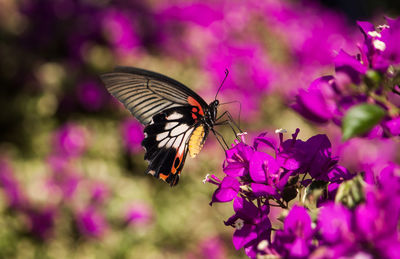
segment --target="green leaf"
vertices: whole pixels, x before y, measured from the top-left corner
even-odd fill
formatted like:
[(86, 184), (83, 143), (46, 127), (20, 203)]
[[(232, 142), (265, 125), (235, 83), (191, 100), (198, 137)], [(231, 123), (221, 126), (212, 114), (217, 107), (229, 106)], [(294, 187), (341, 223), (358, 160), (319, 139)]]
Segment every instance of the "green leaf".
[(342, 122), (342, 131), (343, 135), (342, 139), (345, 141), (355, 136), (358, 136), (368, 132), (370, 130), (382, 120), (386, 113), (384, 109), (376, 105), (370, 104), (362, 104), (351, 107), (347, 112)]

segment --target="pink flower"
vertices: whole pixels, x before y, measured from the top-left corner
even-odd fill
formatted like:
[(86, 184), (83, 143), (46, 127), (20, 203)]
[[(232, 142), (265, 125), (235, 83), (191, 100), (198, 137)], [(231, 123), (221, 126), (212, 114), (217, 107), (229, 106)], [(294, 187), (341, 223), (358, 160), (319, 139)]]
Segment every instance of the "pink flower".
[(82, 210), (79, 211), (76, 215), (76, 219), (75, 219), (79, 230), (82, 235), (89, 237), (97, 238), (101, 238), (104, 234), (106, 230), (107, 227), (107, 223), (103, 215), (93, 207), (87, 207)]
[(136, 153), (141, 151), (142, 150), (141, 143), (144, 138), (143, 130), (143, 126), (138, 122), (137, 121), (132, 119), (128, 119), (121, 124), (121, 131), (123, 138), (125, 146), (131, 153)]
[(152, 207), (145, 203), (133, 203), (129, 208), (125, 215), (125, 220), (129, 225), (138, 226), (142, 226), (149, 225), (154, 219), (154, 213)]
[(59, 154), (64, 156), (71, 157), (76, 157), (82, 155), (86, 150), (88, 144), (88, 140), (87, 135), (84, 128), (72, 123), (70, 123), (63, 126), (56, 131), (53, 138), (54, 147), (54, 151)]

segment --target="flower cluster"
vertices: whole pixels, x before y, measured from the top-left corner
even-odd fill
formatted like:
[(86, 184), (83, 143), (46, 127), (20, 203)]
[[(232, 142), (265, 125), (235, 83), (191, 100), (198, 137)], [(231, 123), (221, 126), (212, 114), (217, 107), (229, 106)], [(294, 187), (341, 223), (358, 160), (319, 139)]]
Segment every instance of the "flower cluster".
[[(400, 167), (395, 164), (388, 164), (379, 174), (366, 167), (364, 178), (351, 174), (344, 168), (338, 165), (338, 158), (332, 157), (330, 143), (325, 135), (316, 135), (305, 141), (297, 139), (298, 131), (297, 129), (290, 139), (283, 141), (283, 134), (279, 133), (280, 139), (278, 145), (264, 134), (256, 137), (252, 146), (245, 144), (244, 138), (227, 151), (223, 169), (226, 176), (221, 180), (213, 174), (205, 180), (218, 186), (213, 195), (211, 204), (218, 202), (229, 202), (233, 200), (233, 207), (235, 214), (226, 221), (225, 225), (234, 227), (233, 242), (236, 249), (244, 248), (247, 255), (252, 258), (263, 255), (273, 255), (280, 258), (352, 258), (363, 255), (367, 258), (397, 258), (400, 254), (400, 233), (397, 227), (400, 217)], [(270, 208), (281, 207), (281, 217), (270, 213)], [(292, 202), (297, 196), (299, 200), (295, 206)], [(277, 220), (281, 220), (284, 215), (283, 224), (276, 224)]]
[(398, 225), (400, 217), (400, 166), (393, 164), (389, 164), (378, 173), (374, 172), (370, 170), (366, 170), (366, 179), (364, 191), (365, 201), (352, 210), (341, 204), (329, 204), (320, 209), (318, 216), (317, 225), (320, 235), (318, 238), (320, 245), (311, 258), (355, 258), (359, 256), (367, 258), (398, 258), (400, 255), (400, 233), (398, 229)]
[[(338, 184), (353, 177), (346, 169), (338, 165), (338, 158), (332, 156), (330, 140), (324, 135), (316, 135), (304, 141), (297, 138), (299, 131), (297, 128), (291, 139), (283, 140), (283, 133), (279, 133), (279, 143), (265, 134), (259, 135), (254, 141), (253, 145), (247, 145), (242, 134), (242, 142), (238, 142), (230, 149), (226, 151), (226, 158), (223, 168), (225, 176), (222, 180), (213, 175), (205, 180), (218, 186), (213, 195), (211, 204), (217, 202), (229, 202), (234, 200), (233, 205), (235, 213), (225, 224), (236, 228), (233, 239), (236, 250), (244, 247), (247, 255), (253, 258), (260, 252), (258, 246), (263, 241), (271, 242), (271, 222), (268, 217), (270, 206), (277, 206), (287, 209), (290, 202), (298, 196), (299, 190), (316, 185), (321, 182), (330, 183), (325, 196), (320, 198), (319, 203), (334, 199)], [(282, 237), (275, 242), (277, 247), (287, 238), (284, 231)], [(297, 235), (305, 236), (301, 232)], [(288, 223), (290, 232), (290, 223)]]
[[(400, 234), (398, 227), (400, 216), (400, 168), (390, 150), (396, 146), (394, 136), (400, 135), (400, 94), (399, 90), (400, 66), (400, 50), (397, 43), (400, 38), (400, 19), (387, 19), (387, 24), (376, 27), (364, 21), (358, 24), (364, 36), (364, 43), (358, 46), (360, 54), (353, 56), (341, 50), (334, 59), (336, 76), (323, 76), (313, 81), (307, 90), (300, 90), (293, 108), (306, 118), (316, 123), (322, 124), (331, 121), (342, 127), (342, 141), (357, 136), (369, 136), (363, 139), (354, 139), (338, 145), (336, 151), (344, 157), (340, 160), (355, 169), (353, 173), (339, 164), (339, 157), (333, 156), (330, 141), (326, 135), (316, 135), (305, 141), (297, 139), (299, 129), (285, 142), (280, 129), (278, 142), (264, 134), (258, 136), (252, 145), (247, 145), (243, 137), (241, 142), (237, 141), (227, 152), (223, 168), (225, 176), (222, 180), (213, 175), (207, 181), (218, 186), (213, 195), (211, 203), (232, 201), (235, 214), (224, 223), (235, 228), (233, 243), (236, 249), (243, 248), (249, 257), (272, 256), (279, 258), (396, 258), (400, 256)], [(376, 149), (380, 146), (387, 147), (388, 154), (382, 154)], [(356, 146), (358, 150), (350, 154), (348, 146)], [(359, 150), (361, 146), (371, 147), (376, 151), (369, 149)], [(360, 157), (371, 157), (361, 162)], [(276, 207), (280, 208), (280, 214), (276, 214)]]
[(300, 90), (296, 98), (296, 102), (292, 107), (304, 117), (316, 123), (323, 123), (331, 121), (341, 126), (346, 139), (353, 136), (366, 134), (370, 137), (390, 137), (400, 135), (400, 94), (399, 89), (400, 67), (400, 49), (397, 44), (400, 37), (400, 19), (387, 19), (387, 23), (376, 28), (368, 22), (357, 22), (364, 36), (364, 42), (358, 46), (360, 52), (354, 57), (343, 50), (339, 52), (335, 59), (335, 76), (324, 76), (315, 80), (307, 90)]

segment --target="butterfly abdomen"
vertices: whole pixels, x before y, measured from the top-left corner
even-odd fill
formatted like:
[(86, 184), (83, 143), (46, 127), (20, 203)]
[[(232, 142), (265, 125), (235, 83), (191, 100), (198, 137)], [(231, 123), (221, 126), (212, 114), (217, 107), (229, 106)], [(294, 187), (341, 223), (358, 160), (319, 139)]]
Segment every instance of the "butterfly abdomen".
[(206, 133), (205, 129), (203, 125), (199, 125), (193, 132), (189, 140), (188, 147), (189, 145), (189, 153), (191, 158), (194, 158), (200, 152), (202, 148), (206, 137)]

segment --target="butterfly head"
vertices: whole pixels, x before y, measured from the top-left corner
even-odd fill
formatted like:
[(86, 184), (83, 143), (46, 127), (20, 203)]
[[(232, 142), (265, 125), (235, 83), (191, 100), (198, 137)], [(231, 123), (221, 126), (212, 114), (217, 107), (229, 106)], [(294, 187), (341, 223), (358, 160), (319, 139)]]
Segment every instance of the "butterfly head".
[(215, 100), (209, 104), (209, 112), (210, 120), (213, 122), (215, 122), (217, 115), (217, 109), (219, 105), (219, 101), (217, 100)]

